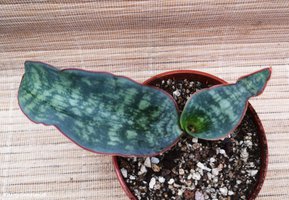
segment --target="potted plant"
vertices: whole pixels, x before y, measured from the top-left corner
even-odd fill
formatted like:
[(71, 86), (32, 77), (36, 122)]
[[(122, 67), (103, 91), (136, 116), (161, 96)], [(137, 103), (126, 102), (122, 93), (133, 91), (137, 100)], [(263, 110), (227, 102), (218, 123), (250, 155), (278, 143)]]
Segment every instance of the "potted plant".
[[(187, 167), (180, 167), (171, 175), (179, 177), (178, 184), (172, 177), (168, 180), (161, 175), (142, 182), (149, 187), (147, 191), (163, 191), (161, 196), (141, 197), (141, 191), (134, 189), (135, 197), (150, 199), (180, 199), (231, 198), (237, 192), (225, 186), (232, 180), (241, 187), (243, 182), (235, 179), (233, 168), (240, 169), (240, 178), (245, 177), (250, 173), (252, 178), (245, 181), (248, 185), (253, 182), (259, 172), (258, 163), (249, 162), (248, 169), (242, 169), (242, 163), (249, 161), (249, 154), (255, 147), (254, 139), (260, 139), (253, 129), (247, 133), (243, 141), (239, 141), (237, 137), (245, 134), (237, 134), (236, 138), (234, 133), (245, 131), (241, 129), (236, 129), (243, 119), (247, 110), (249, 98), (260, 94), (264, 89), (271, 73), (271, 69), (267, 68), (241, 78), (234, 84), (223, 84), (205, 89), (199, 89), (218, 83), (219, 79), (208, 77), (205, 83), (183, 80), (183, 85), (187, 85), (184, 92), (189, 95), (187, 99), (180, 94), (184, 91), (174, 90), (173, 95), (177, 102), (172, 97), (162, 90), (137, 83), (127, 78), (101, 72), (90, 72), (82, 70), (72, 69), (59, 70), (45, 63), (26, 61), (25, 66), (25, 71), (19, 88), (18, 99), (20, 107), (26, 116), (34, 122), (49, 125), (53, 125), (68, 138), (83, 148), (93, 152), (125, 157), (148, 157), (143, 162), (133, 158), (134, 162), (143, 169), (138, 175), (146, 174), (150, 167), (157, 173), (162, 173), (159, 165), (160, 159), (158, 155), (164, 156), (167, 151), (176, 145), (181, 148), (182, 154), (178, 154), (173, 158), (176, 160), (185, 155), (189, 158), (180, 162)], [(154, 86), (167, 88), (167, 92), (174, 89), (177, 80), (169, 79)], [(202, 180), (207, 189), (218, 191), (215, 196), (208, 196), (203, 187), (196, 187)], [(205, 162), (200, 162), (196, 157), (198, 151), (199, 157), (204, 154), (213, 156)], [(236, 163), (229, 155), (239, 152), (241, 163)], [(259, 123), (255, 114), (249, 105), (249, 112), (254, 115), (247, 121), (254, 120)], [(214, 180), (215, 186), (200, 178), (205, 174), (208, 180)], [(134, 185), (135, 175), (130, 174), (128, 183)], [(122, 168), (122, 173), (118, 172), (118, 177), (122, 180), (121, 174), (125, 177), (127, 169)], [(230, 148), (230, 152), (218, 146), (219, 143)], [(222, 171), (226, 171), (231, 179), (226, 179), (225, 175), (220, 175)], [(171, 193), (166, 193), (165, 184), (170, 189)], [(248, 197), (242, 194), (239, 199), (244, 199)], [(210, 151), (218, 152), (215, 157)], [(227, 161), (233, 165), (229, 169), (225, 168), (230, 165)], [(181, 188), (174, 192), (173, 187)], [(216, 142), (208, 142), (208, 140), (219, 140)], [(183, 188), (179, 183), (187, 184)], [(197, 88), (199, 91), (193, 94)], [(250, 124), (244, 128), (250, 128)], [(185, 107), (181, 109), (185, 102)], [(151, 158), (147, 156), (156, 156)]]
[[(182, 168), (178, 168), (182, 161), (181, 159), (175, 159), (174, 157), (178, 152), (183, 157), (187, 158), (192, 155), (181, 151), (183, 147), (184, 143), (180, 142), (170, 150), (164, 154), (154, 157), (148, 157), (133, 159), (114, 156), (113, 161), (118, 179), (123, 189), (130, 199), (137, 199), (136, 195), (140, 192), (133, 189), (140, 186), (148, 197), (150, 193), (157, 194), (161, 193), (158, 189), (159, 185), (167, 187), (169, 186), (168, 182), (172, 179), (179, 177), (169, 171), (182, 172)], [(249, 102), (246, 115), (242, 122), (231, 137), (235, 140), (243, 141), (251, 129), (253, 133), (252, 143), (257, 144), (250, 152), (249, 160), (253, 160), (259, 165), (257, 174), (255, 174), (255, 180), (245, 190), (239, 185), (244, 183), (247, 179), (238, 180), (238, 168), (231, 173), (223, 173), (227, 170), (220, 171), (218, 175), (225, 174), (232, 184), (245, 193), (245, 198), (251, 200), (255, 199), (260, 191), (266, 176), (268, 161), (268, 150), (265, 132), (258, 116)], [(182, 110), (189, 96), (193, 93), (203, 88), (221, 84), (228, 84), (227, 82), (213, 75), (202, 72), (190, 70), (178, 70), (176, 71), (166, 72), (147, 79), (143, 84), (158, 87), (164, 89), (173, 97), (178, 104), (180, 110)], [(188, 188), (184, 189), (178, 187), (183, 184), (178, 180), (173, 182), (178, 182), (177, 187), (173, 187), (173, 183), (165, 193), (172, 195), (171, 192), (174, 188), (176, 190), (175, 196), (179, 196), (177, 193), (180, 188), (182, 199), (195, 199), (195, 193), (197, 190), (199, 195), (201, 190), (201, 184), (205, 185), (203, 180), (192, 189), (187, 185), (200, 178), (186, 169), (183, 176), (191, 178), (184, 184)], [(211, 150), (212, 147), (217, 148), (222, 148), (231, 155), (228, 155), (232, 158), (236, 155), (240, 156), (241, 152), (232, 154), (231, 143), (228, 139), (216, 141), (202, 141), (194, 139), (190, 141), (184, 137), (182, 139), (190, 142), (185, 144), (198, 147), (201, 143), (204, 151)], [(211, 159), (209, 154), (201, 152), (201, 157), (199, 149), (188, 148), (186, 151), (194, 151), (191, 153), (195, 154), (193, 166), (191, 168), (198, 169), (196, 159), (202, 163), (209, 159), (209, 164)], [(228, 189), (226, 196), (221, 196), (217, 194), (218, 199), (241, 199), (240, 192), (232, 194)], [(149, 183), (153, 177), (156, 181), (155, 191), (149, 188)], [(218, 156), (217, 152), (208, 151), (211, 152), (214, 160), (214, 156)], [(205, 180), (208, 179), (207, 175), (200, 177)], [(155, 164), (157, 159), (157, 169), (152, 168)], [(247, 166), (242, 160), (242, 166)], [(145, 163), (152, 166), (145, 167)], [(216, 192), (216, 190), (209, 190), (209, 192)], [(179, 92), (180, 90), (180, 95), (173, 95)], [(254, 173), (257, 171), (249, 171), (249, 173)], [(234, 172), (233, 182), (231, 176)], [(238, 157), (235, 162), (240, 162)], [(133, 176), (134, 181), (129, 178)], [(161, 172), (157, 172), (159, 167)], [(227, 189), (222, 189), (223, 193)], [(226, 158), (223, 156), (218, 159)], [(143, 180), (147, 183), (142, 183)], [(212, 178), (210, 181), (213, 182)]]

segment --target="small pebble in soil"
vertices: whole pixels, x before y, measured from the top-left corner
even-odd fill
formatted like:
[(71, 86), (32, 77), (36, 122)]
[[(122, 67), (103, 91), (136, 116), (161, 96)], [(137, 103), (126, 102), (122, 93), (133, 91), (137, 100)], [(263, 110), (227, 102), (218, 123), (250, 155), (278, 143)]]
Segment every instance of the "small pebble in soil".
[(228, 192), (228, 189), (225, 187), (221, 187), (223, 188), (219, 188), (220, 193), (224, 196), (227, 196)]
[(159, 172), (161, 169), (158, 165), (154, 164), (152, 164), (152, 167), (151, 167), (154, 172)]
[(124, 178), (127, 178), (127, 170), (123, 168), (121, 168), (121, 172)]
[(151, 161), (149, 157), (147, 157), (144, 162), (144, 166), (150, 168), (151, 168)]
[(185, 173), (184, 169), (180, 168), (179, 171), (179, 175), (184, 175)]
[(138, 175), (141, 175), (146, 173), (147, 171), (146, 167), (143, 165), (141, 165), (140, 172), (139, 170)]
[(195, 200), (205, 200), (204, 194), (199, 191), (196, 191), (195, 194)]
[[(179, 142), (169, 151), (157, 156), (144, 158), (118, 158), (121, 173), (128, 186), (138, 199), (143, 200), (228, 200), (246, 200), (248, 196), (251, 192), (258, 179), (261, 161), (259, 142), (256, 125), (252, 122), (250, 113), (247, 112), (242, 122), (232, 135), (224, 140), (210, 141), (203, 140), (186, 135), (182, 136)], [(192, 80), (178, 80), (168, 79), (158, 82), (155, 86), (163, 89), (173, 96), (178, 105), (180, 110), (182, 110), (186, 102), (194, 92), (209, 86), (208, 84)]]
[(153, 189), (156, 183), (156, 179), (154, 177), (152, 178), (151, 179), (149, 183), (149, 188), (152, 189)]
[(159, 159), (155, 157), (152, 157), (151, 159), (151, 163), (156, 164), (160, 163), (159, 162)]
[(174, 183), (174, 179), (171, 178), (168, 182), (169, 185), (170, 183), (170, 185)]
[(198, 138), (193, 138), (192, 141), (194, 143), (198, 143)]
[(165, 178), (163, 177), (159, 177), (158, 179), (160, 183), (164, 183), (165, 182)]

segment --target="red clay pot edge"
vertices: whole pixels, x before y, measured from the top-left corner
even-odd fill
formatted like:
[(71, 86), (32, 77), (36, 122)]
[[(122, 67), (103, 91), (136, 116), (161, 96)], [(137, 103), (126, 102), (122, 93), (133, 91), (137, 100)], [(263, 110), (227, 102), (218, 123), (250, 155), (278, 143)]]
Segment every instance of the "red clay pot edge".
[[(259, 177), (254, 189), (252, 190), (253, 192), (249, 195), (249, 199), (247, 200), (254, 200), (258, 195), (264, 183), (267, 172), (269, 156), (268, 153), (268, 145), (264, 129), (262, 124), (256, 112), (250, 103), (248, 103), (248, 107), (247, 108), (251, 113), (254, 119), (255, 123), (257, 123), (259, 140), (259, 146), (260, 144), (262, 150), (261, 155), (261, 165)], [(191, 70), (176, 70), (172, 71), (166, 72), (159, 74), (158, 74), (146, 80), (143, 84), (146, 85), (150, 85), (151, 83), (160, 79), (181, 75), (196, 76), (203, 76), (217, 83), (217, 85), (222, 84), (227, 84), (229, 83), (222, 79), (211, 74), (199, 71)], [(136, 198), (132, 193), (125, 182), (122, 176), (117, 160), (117, 156), (113, 156), (112, 159), (115, 170), (118, 180), (120, 183), (127, 196), (132, 200), (136, 200)], [(268, 69), (271, 71), (271, 68)]]

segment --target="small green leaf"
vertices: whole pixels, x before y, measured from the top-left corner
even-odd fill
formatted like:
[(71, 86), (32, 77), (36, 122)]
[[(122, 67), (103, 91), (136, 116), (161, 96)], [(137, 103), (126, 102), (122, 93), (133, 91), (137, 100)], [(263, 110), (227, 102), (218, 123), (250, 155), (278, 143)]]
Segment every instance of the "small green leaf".
[(72, 69), (66, 70), (59, 70), (49, 65), (37, 62), (25, 62), (25, 72), (19, 90), (18, 98), (20, 106), (23, 111), (29, 118), (35, 122), (50, 125), (55, 125), (59, 130), (76, 143), (84, 148), (95, 152), (102, 153), (122, 155), (147, 155), (159, 153), (173, 144), (177, 140), (181, 133), (179, 126), (179, 116), (174, 101), (165, 93), (157, 89), (139, 84), (129, 79), (106, 73), (98, 73)]
[(241, 121), (247, 108), (248, 99), (253, 96), (259, 95), (264, 89), (268, 80), (269, 80), (271, 73), (270, 67), (241, 78), (235, 84), (225, 85), (220, 85), (207, 89), (202, 90), (194, 94), (187, 102), (181, 116), (180, 121), (182, 129), (187, 133), (195, 137), (211, 140), (222, 138), (231, 133)]

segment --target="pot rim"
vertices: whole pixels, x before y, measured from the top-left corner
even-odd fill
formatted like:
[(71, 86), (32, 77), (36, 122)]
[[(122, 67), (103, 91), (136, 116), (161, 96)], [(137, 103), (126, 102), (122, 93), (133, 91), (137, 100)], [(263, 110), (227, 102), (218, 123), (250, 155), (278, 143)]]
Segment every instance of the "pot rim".
[[(264, 183), (267, 172), (269, 156), (268, 151), (268, 145), (265, 132), (262, 123), (252, 105), (248, 101), (248, 106), (247, 108), (251, 114), (257, 126), (258, 132), (260, 149), (262, 149), (261, 154), (261, 162), (260, 173), (257, 181), (254, 188), (249, 196), (248, 200), (254, 200), (258, 195)], [(218, 77), (205, 72), (198, 71), (194, 70), (174, 70), (155, 75), (148, 79), (143, 82), (144, 85), (149, 85), (153, 82), (159, 79), (162, 79), (179, 75), (185, 75), (189, 76), (191, 75), (198, 76), (202, 76), (210, 79), (214, 81), (218, 84), (229, 84), (226, 81)], [(118, 156), (113, 156), (112, 159), (114, 167), (118, 180), (120, 183), (122, 188), (125, 192), (128, 197), (132, 200), (136, 200), (136, 198), (127, 185), (121, 173), (117, 160)]]

